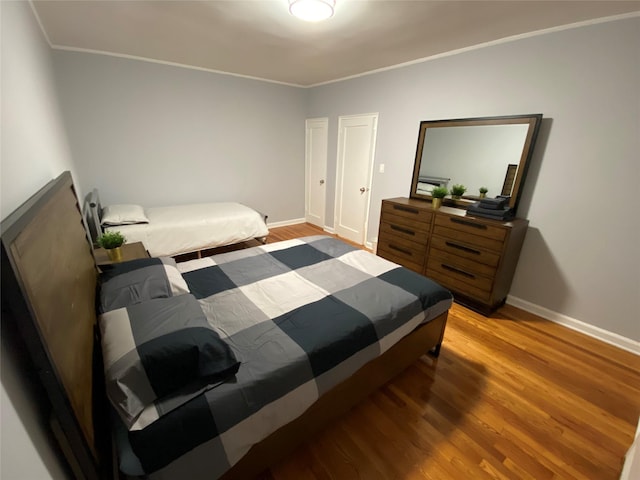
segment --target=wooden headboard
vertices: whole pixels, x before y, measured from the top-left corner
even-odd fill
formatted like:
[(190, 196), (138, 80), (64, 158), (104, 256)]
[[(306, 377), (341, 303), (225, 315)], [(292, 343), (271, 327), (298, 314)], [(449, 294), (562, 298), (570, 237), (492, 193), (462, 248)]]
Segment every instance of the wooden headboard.
[(54, 431), (77, 478), (102, 479), (105, 466), (110, 462), (104, 456), (105, 433), (101, 429), (101, 420), (108, 421), (102, 395), (99, 391), (103, 383), (98, 348), (94, 342), (96, 320), (95, 297), (97, 272), (89, 240), (70, 173), (65, 171), (56, 179), (51, 181), (2, 222), (2, 293), (3, 313), (11, 317), (2, 321), (14, 321), (26, 344), (34, 366), (39, 374), (51, 404)]

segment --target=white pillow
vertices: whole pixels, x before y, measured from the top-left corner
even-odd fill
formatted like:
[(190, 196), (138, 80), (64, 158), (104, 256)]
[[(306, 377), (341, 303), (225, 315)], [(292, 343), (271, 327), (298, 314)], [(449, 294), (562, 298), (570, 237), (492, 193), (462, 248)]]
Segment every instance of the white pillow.
[(145, 214), (143, 207), (138, 205), (111, 205), (103, 208), (102, 213), (101, 225), (106, 226), (125, 225), (143, 223), (149, 223), (149, 221)]

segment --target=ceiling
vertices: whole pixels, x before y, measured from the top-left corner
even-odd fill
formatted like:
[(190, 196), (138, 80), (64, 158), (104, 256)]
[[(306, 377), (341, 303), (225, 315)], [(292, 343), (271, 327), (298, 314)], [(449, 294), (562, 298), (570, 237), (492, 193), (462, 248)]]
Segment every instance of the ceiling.
[(299, 86), (309, 86), (344, 78), (506, 38), (579, 22), (640, 11), (640, 1), (592, 0), (551, 1), (517, 0), (490, 1), (424, 0), (337, 0), (335, 16), (321, 23), (306, 23), (288, 14), (288, 0), (164, 1), (123, 1), (107, 0), (33, 1), (32, 5), (53, 48), (99, 52), (141, 58), (252, 77)]

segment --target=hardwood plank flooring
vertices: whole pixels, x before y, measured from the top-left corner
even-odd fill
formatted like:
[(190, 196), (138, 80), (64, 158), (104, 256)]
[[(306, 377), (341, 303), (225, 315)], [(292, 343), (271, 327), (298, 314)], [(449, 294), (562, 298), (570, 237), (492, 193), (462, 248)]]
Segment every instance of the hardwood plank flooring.
[[(640, 357), (507, 305), (491, 316), (486, 318), (455, 303), (451, 310), (440, 357), (436, 360), (426, 355), (343, 417), (312, 438), (287, 459), (263, 474), (262, 480), (442, 479), (617, 479), (621, 473), (624, 455), (631, 444), (640, 413)], [(324, 232), (306, 224), (271, 229), (268, 243)]]

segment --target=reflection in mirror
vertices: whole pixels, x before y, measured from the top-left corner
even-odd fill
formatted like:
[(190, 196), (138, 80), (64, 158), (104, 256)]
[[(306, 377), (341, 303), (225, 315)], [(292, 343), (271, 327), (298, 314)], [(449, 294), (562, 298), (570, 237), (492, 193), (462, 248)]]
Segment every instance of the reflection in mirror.
[(531, 155), (542, 116), (541, 114), (501, 117), (489, 117), (457, 120), (423, 121), (420, 125), (418, 144), (411, 193), (412, 198), (430, 199), (433, 186), (443, 186), (449, 189), (455, 184), (463, 184), (467, 189), (461, 200), (445, 200), (445, 202), (463, 208), (477, 200), (481, 195), (480, 188), (487, 189), (486, 197), (494, 197), (504, 195), (511, 197), (509, 205), (515, 210), (520, 191), (526, 172), (527, 162)]

